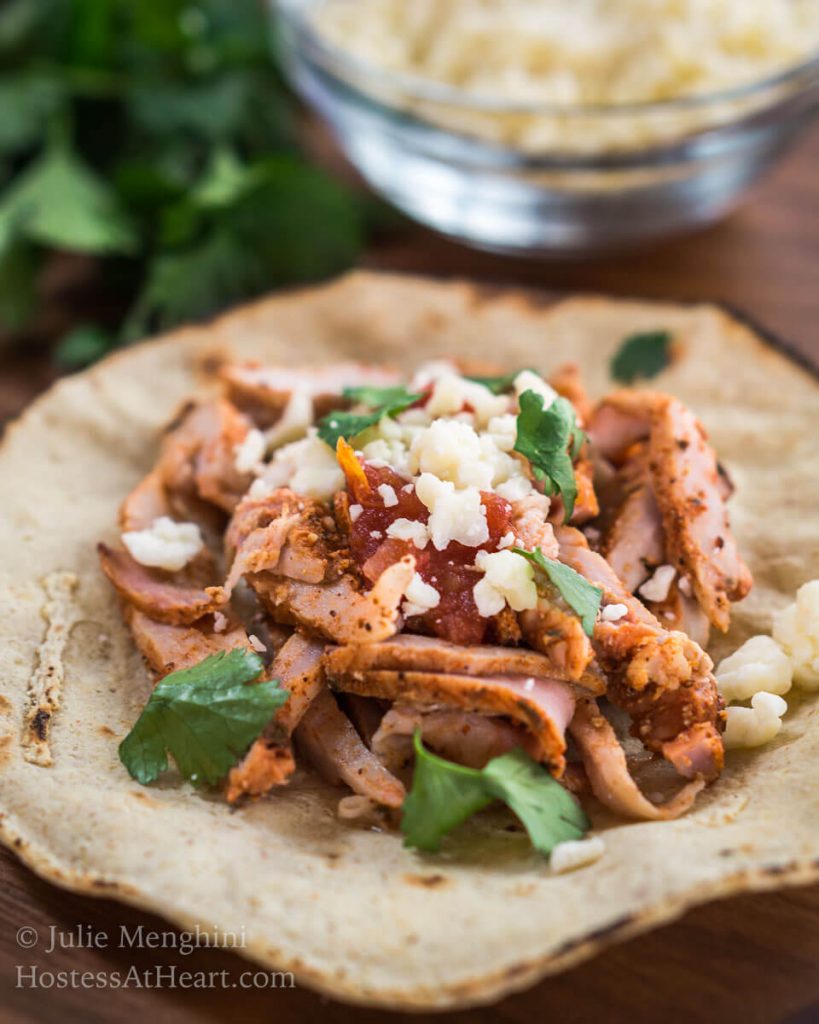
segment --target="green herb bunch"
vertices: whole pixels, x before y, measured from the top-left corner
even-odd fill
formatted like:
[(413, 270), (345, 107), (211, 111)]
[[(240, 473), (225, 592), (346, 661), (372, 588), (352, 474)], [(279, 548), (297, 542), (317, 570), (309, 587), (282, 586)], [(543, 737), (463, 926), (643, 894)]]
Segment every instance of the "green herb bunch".
[(294, 106), (276, 67), (269, 14), (260, 0), (5, 0), (0, 6), (0, 334), (24, 329), (36, 309), (36, 282), (51, 252), (85, 253), (99, 259), (103, 284), (124, 298), (111, 331), (92, 324), (73, 331), (57, 353), (69, 366), (90, 362), (111, 346), (206, 315), (273, 286), (331, 275), (351, 263), (361, 247), (367, 210), (357, 197), (306, 160), (297, 143)]

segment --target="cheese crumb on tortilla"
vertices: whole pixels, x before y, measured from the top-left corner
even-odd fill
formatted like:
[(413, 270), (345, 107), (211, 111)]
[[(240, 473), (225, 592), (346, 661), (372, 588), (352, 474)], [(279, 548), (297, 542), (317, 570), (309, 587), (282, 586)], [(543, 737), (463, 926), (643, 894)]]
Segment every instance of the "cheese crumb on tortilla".
[(148, 528), (138, 531), (128, 531), (122, 534), (122, 541), (128, 551), (135, 560), (145, 566), (172, 571), (182, 570), (205, 546), (199, 527), (194, 523), (178, 523), (167, 516), (157, 518)]
[(756, 747), (770, 742), (779, 732), (782, 724), (781, 720), (788, 709), (786, 701), (776, 694), (760, 691), (751, 698), (751, 707), (731, 706), (726, 709), (726, 727), (722, 738), (726, 749)]
[(557, 844), (552, 851), (550, 857), (550, 866), (553, 872), (558, 873), (568, 872), (595, 862), (602, 857), (605, 851), (605, 843), (598, 835), (580, 840), (567, 841)]
[(819, 580), (813, 580), (803, 585), (797, 592), (796, 601), (774, 617), (773, 636), (783, 648), (793, 664), (793, 681), (797, 686), (812, 691), (819, 690)]
[(715, 672), (719, 690), (727, 702), (749, 700), (757, 693), (763, 691), (779, 695), (785, 694), (791, 688), (792, 668), (789, 658), (775, 640), (765, 635), (758, 635), (749, 639), (731, 655), (721, 661)]

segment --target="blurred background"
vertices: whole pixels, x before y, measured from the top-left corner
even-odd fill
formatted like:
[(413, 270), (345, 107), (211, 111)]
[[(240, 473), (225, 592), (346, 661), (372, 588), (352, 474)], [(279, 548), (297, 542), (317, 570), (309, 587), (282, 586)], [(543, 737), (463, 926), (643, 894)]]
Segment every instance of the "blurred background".
[[(808, 352), (819, 320), (819, 181), (819, 130), (809, 124), (816, 105), (815, 76), (787, 94), (790, 106), (771, 109), (743, 136), (760, 166), (731, 186), (744, 189), (774, 156), (759, 141), (788, 154), (752, 193), (748, 204), (722, 223), (636, 249), (616, 244), (580, 259), (560, 251), (500, 255), (463, 245), (412, 221), (368, 188), (354, 163), (373, 181), (366, 157), (355, 148), (361, 125), (333, 107), (341, 91), (357, 88), (309, 51), (310, 43), (287, 22), (275, 28), (269, 6), (253, 0), (1, 0), (0, 5), (0, 417), (7, 419), (58, 374), (82, 368), (118, 346), (189, 320), (200, 319), (274, 288), (321, 280), (356, 265), (411, 272), (470, 276), (490, 283), (527, 285), (556, 293), (574, 290), (729, 303)], [(509, 160), (490, 146), (479, 157), (507, 175)], [(534, 168), (540, 188), (546, 171), (528, 157), (513, 168), (517, 180)], [(448, 132), (444, 140), (447, 167), (462, 160)], [(689, 168), (701, 168), (711, 152), (682, 153)], [(285, 81), (285, 75), (323, 116), (307, 111)], [(387, 167), (388, 176), (401, 177), (401, 151)], [(450, 223), (414, 210), (413, 215), (448, 230)], [(407, 209), (386, 183), (380, 190)], [(647, 206), (646, 223), (663, 214)], [(394, 119), (383, 130), (394, 135)]]

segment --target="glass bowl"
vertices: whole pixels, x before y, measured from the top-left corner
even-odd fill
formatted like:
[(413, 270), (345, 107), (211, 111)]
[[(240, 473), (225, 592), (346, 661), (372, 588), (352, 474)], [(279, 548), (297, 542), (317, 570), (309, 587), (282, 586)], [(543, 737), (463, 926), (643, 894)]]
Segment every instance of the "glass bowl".
[(565, 107), (506, 103), (412, 76), (393, 74), (362, 62), (328, 43), (317, 30), (313, 17), (321, 0), (274, 0), (282, 65), (293, 87), (325, 120), (348, 157), (375, 190), (416, 220), (465, 243), (498, 252), (548, 256), (591, 256), (674, 236), (714, 221), (736, 206), (753, 182), (785, 151), (819, 109), (819, 54), (777, 76), (737, 88), (669, 101), (609, 106)]

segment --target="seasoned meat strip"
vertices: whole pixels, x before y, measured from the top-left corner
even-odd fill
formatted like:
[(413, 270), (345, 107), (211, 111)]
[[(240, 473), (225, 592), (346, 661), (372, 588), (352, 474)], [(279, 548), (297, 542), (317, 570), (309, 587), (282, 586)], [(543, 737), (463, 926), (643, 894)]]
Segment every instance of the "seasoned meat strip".
[(233, 803), (244, 795), (261, 795), (273, 787), (289, 780), (292, 768), (285, 775), (282, 770), (288, 759), (293, 762), (289, 739), (312, 703), (321, 693), (324, 683), (322, 660), (325, 644), (294, 632), (276, 655), (268, 673), (271, 678), (276, 679), (289, 694), (288, 700), (276, 713), (272, 720), (241, 761), (229, 772), (226, 793), (227, 801)]
[(398, 808), (403, 802), (405, 791), (401, 782), (390, 773), (373, 753), (365, 746), (352, 724), (339, 707), (333, 695), (324, 688), (313, 702), (296, 730), (296, 741), (307, 754), (311, 762), (327, 781), (333, 784), (345, 783), (357, 794), (367, 797), (384, 806)]
[(519, 747), (536, 756), (538, 744), (530, 732), (504, 719), (461, 710), (446, 708), (431, 710), (397, 704), (387, 712), (373, 738), (372, 750), (394, 774), (398, 774), (411, 764), (413, 756), (413, 737), (416, 730), (420, 730), (424, 744), (446, 759), (474, 768), (482, 768), (492, 759)]
[(150, 617), (169, 624), (191, 624), (203, 616), (225, 608), (228, 596), (221, 586), (199, 586), (190, 568), (174, 573), (144, 566), (138, 562), (124, 549), (113, 549), (100, 542), (98, 548), (102, 569), (123, 599)]
[[(614, 622), (599, 620), (595, 625), (594, 644), (597, 655), (610, 680), (608, 696), (633, 717), (633, 729), (648, 748), (663, 753), (683, 775), (700, 772), (708, 779), (716, 778), (722, 769), (723, 753), (720, 731), (723, 717), (710, 657), (683, 633), (666, 631), (646, 607), (629, 593), (603, 557), (589, 549), (585, 538), (579, 531), (564, 527), (558, 531), (562, 560), (604, 591), (603, 604), (623, 604), (628, 610), (626, 616)], [(704, 728), (691, 730), (698, 723)]]
[(595, 796), (608, 808), (619, 815), (640, 820), (665, 820), (677, 817), (689, 809), (705, 783), (702, 775), (686, 785), (665, 805), (655, 805), (644, 796), (629, 773), (624, 751), (610, 723), (600, 712), (594, 699), (580, 699), (578, 703), (569, 730), (580, 752), (585, 770)]
[(361, 673), (375, 669), (404, 670), (475, 676), (506, 674), (549, 677), (553, 674), (550, 660), (537, 652), (521, 648), (482, 645), (461, 646), (436, 638), (410, 634), (401, 634), (378, 643), (329, 648), (325, 658), (326, 665), (333, 676)]
[(481, 713), (490, 716), (505, 716), (526, 727), (539, 742), (538, 758), (548, 764), (552, 773), (559, 777), (565, 765), (565, 730), (573, 712), (575, 697), (569, 684), (553, 679), (510, 675), (473, 678), (468, 676), (431, 672), (372, 670), (354, 675), (336, 674), (329, 665), (326, 672), (331, 686), (341, 691), (376, 697), (427, 708), (442, 706)]

